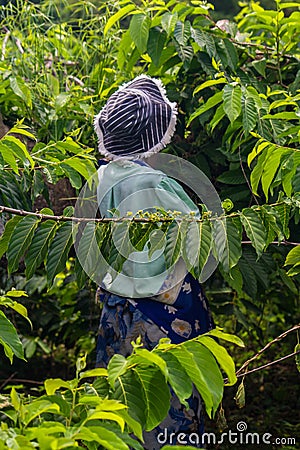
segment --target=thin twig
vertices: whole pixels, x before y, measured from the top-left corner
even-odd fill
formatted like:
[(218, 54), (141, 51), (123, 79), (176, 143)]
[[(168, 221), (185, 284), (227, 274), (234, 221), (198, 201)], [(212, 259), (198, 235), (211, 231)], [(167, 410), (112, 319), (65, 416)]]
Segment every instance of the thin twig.
[(6, 46), (10, 35), (10, 31), (8, 30), (7, 29), (5, 36), (3, 40), (2, 47), (2, 51), (1, 60), (4, 61), (5, 57), (6, 50)]
[(69, 75), (68, 78), (73, 81), (77, 84), (82, 87), (84, 87), (84, 82), (81, 81), (78, 77), (71, 75)]
[(38, 385), (42, 385), (45, 383), (42, 381), (37, 381), (33, 380), (21, 379), (13, 378), (13, 377), (16, 373), (15, 371), (15, 373), (11, 375), (8, 379), (4, 380), (0, 380), (0, 381), (4, 381), (3, 382), (0, 387), (0, 390), (4, 387), (11, 382), (16, 383), (20, 383)]
[(290, 333), (300, 329), (300, 324), (298, 324), (283, 333), (267, 344), (255, 355), (245, 362), (240, 369), (236, 372), (237, 376), (242, 372), (248, 367), (250, 363), (257, 359), (262, 353), (268, 349), (275, 343), (281, 340), (287, 336)]
[(21, 54), (24, 54), (24, 50), (21, 43), (20, 39), (15, 39), (16, 45), (19, 50)]
[[(273, 241), (268, 245), (289, 245), (296, 246), (300, 245), (300, 243), (298, 242), (293, 242), (284, 240), (285, 241)], [(243, 240), (242, 239), (241, 244), (246, 245), (248, 244), (251, 245), (253, 244), (252, 241), (248, 240)]]
[(243, 372), (245, 373), (240, 373), (235, 376), (239, 377), (243, 377), (250, 374), (267, 368), (273, 365), (280, 363), (285, 360), (289, 358), (297, 355), (300, 354), (300, 350), (297, 351), (292, 353), (281, 358), (270, 362), (266, 364), (253, 369), (249, 371)]
[(8, 379), (4, 380), (0, 380), (5, 382), (0, 385), (0, 391), (5, 385), (6, 387), (6, 383), (7, 385), (9, 381), (10, 382), (17, 373), (18, 372), (14, 372), (14, 373), (10, 375)]

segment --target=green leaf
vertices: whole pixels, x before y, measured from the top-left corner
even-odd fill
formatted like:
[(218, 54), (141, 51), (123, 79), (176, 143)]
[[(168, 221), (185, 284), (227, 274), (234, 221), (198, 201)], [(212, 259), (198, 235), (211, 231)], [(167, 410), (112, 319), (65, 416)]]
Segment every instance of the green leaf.
[(144, 223), (140, 223), (132, 221), (130, 228), (130, 240), (135, 250), (142, 251), (149, 240), (149, 235), (150, 237), (151, 232), (157, 229), (157, 224), (152, 222)]
[(238, 61), (238, 56), (237, 51), (235, 47), (229, 39), (223, 39), (223, 42), (227, 61), (227, 65), (234, 71), (237, 69)]
[(152, 257), (155, 251), (159, 250), (165, 246), (166, 242), (166, 231), (161, 228), (153, 230), (150, 234), (149, 239), (149, 250), (148, 254), (150, 259)]
[[(138, 422), (134, 419), (128, 414), (128, 411), (123, 409), (118, 412), (119, 415), (124, 418), (126, 424), (135, 436), (141, 441), (143, 441), (142, 427), (141, 426), (139, 422)], [(143, 447), (135, 440), (134, 440), (126, 434), (122, 436), (121, 436), (125, 443), (131, 446), (129, 447), (136, 450), (143, 450)]]
[(189, 39), (191, 35), (191, 29), (190, 22), (188, 21), (184, 22), (178, 21), (175, 26), (174, 33), (174, 37), (177, 42), (180, 46), (186, 46)]
[[(3, 143), (12, 150), (16, 157), (20, 159), (23, 163), (25, 166), (29, 161), (29, 163), (32, 169), (33, 168), (35, 164), (33, 159), (27, 149), (25, 144), (19, 139), (18, 139), (14, 136), (7, 135), (2, 139), (2, 143)], [(20, 128), (16, 128), (15, 131), (16, 133), (20, 132)], [(10, 131), (10, 134), (14, 129), (13, 127)], [(22, 130), (22, 135), (24, 131), (25, 130)], [(30, 132), (28, 134), (31, 136)]]
[(54, 107), (56, 111), (58, 111), (64, 107), (72, 97), (70, 93), (65, 92), (61, 92), (55, 97), (54, 102)]
[(28, 88), (20, 77), (14, 78), (16, 77), (10, 77), (9, 79), (11, 88), (15, 94), (24, 100), (25, 104), (30, 108), (32, 108), (32, 101), (30, 89)]
[(0, 309), (0, 342), (4, 347), (4, 351), (10, 360), (11, 364), (13, 360), (13, 355), (15, 355), (19, 358), (24, 360), (24, 351), (22, 345), (15, 328), (11, 322), (7, 318), (4, 313)]
[(2, 142), (0, 142), (0, 152), (2, 156), (5, 163), (7, 163), (10, 168), (18, 175), (19, 173), (18, 169), (18, 165), (16, 159), (12, 150)]
[[(227, 184), (240, 185), (245, 183), (245, 178), (241, 169), (237, 168), (238, 169), (232, 169), (228, 171), (223, 172), (217, 179), (219, 182)], [(231, 210), (233, 205), (231, 204), (229, 199), (229, 205), (230, 209), (228, 210)]]
[(221, 84), (226, 84), (227, 82), (226, 78), (223, 77), (215, 79), (206, 81), (200, 85), (195, 88), (193, 94), (194, 95), (202, 90), (207, 88), (208, 87), (209, 87)]
[(154, 352), (151, 352), (146, 349), (142, 348), (135, 348), (135, 353), (130, 356), (132, 357), (129, 357), (129, 363), (136, 363), (141, 364), (139, 363), (153, 364), (157, 366), (161, 371), (165, 377), (166, 379), (168, 376), (168, 371), (167, 366), (164, 360), (161, 356)]
[(257, 122), (257, 115), (258, 115), (255, 102), (253, 98), (251, 97), (250, 97), (243, 98), (242, 103), (243, 122), (243, 126), (244, 130), (248, 133), (254, 129)]
[(214, 329), (205, 334), (217, 337), (219, 339), (225, 340), (225, 341), (233, 343), (236, 345), (237, 345), (240, 347), (245, 347), (244, 343), (243, 342), (238, 336), (231, 334), (230, 334), (223, 332), (220, 328), (216, 328)]
[(59, 378), (54, 379), (50, 378), (46, 380), (44, 384), (47, 395), (54, 395), (56, 391), (60, 389), (60, 388), (64, 388), (70, 390), (72, 390), (74, 387), (71, 382), (68, 382), (63, 380)]
[[(9, 307), (16, 311), (17, 312), (28, 321), (32, 328), (32, 324), (28, 316), (27, 308), (23, 305), (15, 301), (8, 297), (10, 295), (9, 292), (8, 292), (4, 298), (4, 301), (1, 301), (1, 296), (0, 299), (0, 304), (5, 305), (3, 306)], [(15, 291), (10, 291), (13, 292)]]
[(161, 18), (161, 25), (163, 29), (164, 29), (168, 36), (173, 32), (176, 24), (178, 20), (178, 16), (177, 12), (173, 13), (169, 12), (166, 12)]
[(258, 195), (257, 190), (258, 192), (258, 186), (261, 179), (261, 177), (265, 167), (264, 163), (267, 155), (267, 152), (263, 152), (258, 159), (256, 164), (254, 168), (251, 173), (250, 178), (251, 186), (254, 194)]
[(164, 253), (166, 265), (167, 269), (168, 268), (172, 267), (178, 260), (181, 255), (181, 249), (182, 239), (180, 226), (175, 220), (169, 227), (166, 233), (166, 244), (164, 249)]
[(14, 216), (6, 223), (4, 232), (3, 233), (0, 238), (0, 259), (6, 253), (12, 234), (14, 230), (18, 223), (22, 220), (22, 216)]
[(120, 272), (122, 268), (124, 262), (134, 250), (130, 240), (130, 229), (131, 221), (124, 221), (120, 223), (114, 223), (112, 226), (113, 245), (109, 256), (109, 263), (115, 271)]
[[(128, 52), (131, 51), (132, 43), (133, 43), (129, 30), (125, 31), (127, 32), (123, 32), (123, 34), (119, 43), (117, 59), (118, 69), (122, 70), (124, 66), (128, 61)], [(109, 93), (111, 88), (115, 87), (113, 83), (112, 85), (110, 85), (108, 89), (109, 89), (108, 93)], [(104, 90), (104, 94), (102, 90), (101, 96), (107, 95), (105, 91)]]
[(159, 67), (160, 58), (165, 44), (166, 38), (166, 33), (158, 28), (151, 28), (149, 33), (149, 37), (147, 45), (147, 51), (151, 59), (155, 66)]
[(122, 8), (112, 16), (110, 17), (105, 26), (103, 31), (104, 35), (104, 37), (107, 33), (117, 21), (121, 19), (135, 9), (136, 9), (136, 5), (132, 4), (128, 4)]
[[(23, 121), (24, 119), (17, 121), (15, 125), (11, 128), (10, 129), (5, 137), (5, 141), (8, 137), (13, 137), (8, 135), (12, 134), (17, 134), (22, 135), (28, 137), (34, 141), (36, 140), (36, 137), (30, 132), (28, 130), (30, 127), (23, 124)], [(16, 140), (20, 140), (18, 139), (16, 138)], [(23, 143), (22, 144), (25, 146)]]
[(28, 297), (28, 295), (25, 291), (21, 290), (12, 289), (12, 290), (7, 291), (5, 295), (9, 297), (17, 298), (24, 297)]
[(266, 241), (266, 230), (262, 219), (259, 213), (253, 209), (249, 208), (244, 208), (240, 217), (245, 230), (248, 237), (251, 240), (252, 244), (256, 251), (258, 257), (260, 257), (265, 249)]
[(277, 236), (280, 243), (284, 238), (283, 231), (277, 211), (271, 206), (269, 205), (265, 205), (261, 207), (260, 208), (260, 209), (262, 216), (267, 235), (266, 242), (266, 249), (270, 243), (274, 240), (275, 236)]
[(40, 225), (37, 230), (33, 237), (31, 244), (25, 257), (25, 261), (26, 269), (25, 274), (27, 279), (30, 279), (32, 277), (36, 270), (42, 263), (45, 259), (50, 243), (55, 233), (57, 227), (57, 223), (52, 220), (47, 220)]
[(183, 67), (187, 70), (193, 58), (194, 54), (193, 47), (188, 45), (186, 46), (176, 45), (177, 52), (180, 59), (183, 63)]
[(272, 182), (279, 167), (282, 157), (290, 152), (290, 150), (282, 148), (276, 148), (271, 147), (267, 151), (266, 157), (264, 159), (264, 169), (261, 176), (261, 182), (263, 191), (268, 202), (268, 194), (270, 186)]
[(201, 49), (205, 49), (211, 58), (216, 56), (216, 47), (214, 39), (212, 35), (200, 29), (193, 28), (192, 27), (191, 32), (192, 37), (196, 43), (197, 44), (198, 44)]
[(92, 420), (97, 420), (95, 419), (114, 421), (118, 423), (120, 427), (121, 431), (124, 431), (125, 423), (124, 419), (117, 414), (112, 412), (102, 411), (98, 411), (97, 408), (94, 412), (93, 410), (88, 411), (88, 413), (87, 417), (84, 422), (84, 423), (89, 421)]
[(26, 428), (29, 424), (31, 422), (36, 418), (40, 416), (44, 413), (52, 413), (57, 414), (59, 411), (59, 405), (51, 402), (51, 401), (44, 399), (36, 399), (24, 407), (24, 425)]
[(84, 230), (80, 229), (80, 235), (78, 234), (76, 238), (76, 243), (77, 245), (76, 252), (81, 269), (77, 268), (77, 275), (79, 279), (79, 283), (81, 283), (84, 277), (83, 272), (89, 275), (90, 279), (94, 279), (95, 272), (98, 273), (99, 261), (101, 255), (99, 245), (99, 243), (101, 247), (101, 241), (98, 242), (98, 238), (101, 238), (101, 225), (100, 227), (94, 222), (92, 221), (87, 223), (84, 227)]
[[(208, 412), (209, 417), (216, 412), (222, 399), (224, 384), (222, 375), (214, 357), (210, 351), (204, 346), (198, 342), (188, 341), (182, 345), (192, 356), (198, 369), (200, 376), (197, 381), (198, 385), (195, 383), (195, 379), (192, 380), (202, 397), (205, 403), (207, 414)], [(191, 377), (191, 375), (186, 368), (189, 376)]]
[(218, 92), (208, 99), (206, 103), (202, 105), (193, 112), (189, 118), (187, 124), (188, 127), (192, 121), (199, 116), (215, 106), (221, 102), (223, 98), (223, 94), (222, 91), (218, 91)]
[(97, 368), (89, 370), (80, 373), (80, 380), (84, 378), (97, 377), (106, 377), (108, 374), (107, 369), (103, 368)]
[(108, 366), (108, 380), (111, 387), (114, 388), (115, 383), (116, 379), (125, 373), (127, 368), (129, 364), (128, 360), (122, 355), (120, 354), (114, 354), (110, 360)]
[(260, 140), (255, 146), (251, 152), (252, 153), (249, 153), (247, 160), (248, 165), (250, 168), (251, 163), (255, 158), (257, 156), (265, 149), (271, 145), (268, 141)]
[(172, 388), (179, 399), (181, 403), (188, 407), (188, 403), (186, 401), (192, 394), (192, 383), (187, 374), (184, 367), (180, 363), (176, 356), (170, 351), (168, 352), (160, 352), (159, 354), (162, 359), (166, 362), (168, 370), (168, 380)]
[(285, 262), (285, 266), (290, 265), (299, 265), (300, 263), (300, 245), (299, 245), (295, 247), (287, 254)]
[(298, 152), (293, 152), (286, 156), (288, 157), (282, 162), (281, 166), (282, 186), (287, 196), (291, 198), (294, 186), (294, 185), (293, 181), (296, 174), (300, 167), (300, 153)]
[(282, 226), (283, 232), (286, 238), (288, 239), (290, 235), (289, 225), (291, 209), (291, 206), (287, 204), (284, 203), (279, 205), (274, 206), (275, 211), (279, 214), (278, 215), (279, 219)]
[(61, 167), (64, 171), (66, 175), (69, 179), (72, 186), (73, 187), (76, 189), (80, 189), (82, 186), (82, 180), (80, 174), (74, 169), (66, 164), (62, 163), (61, 162)]
[(156, 427), (168, 414), (170, 402), (170, 391), (162, 372), (155, 365), (143, 368), (139, 365), (132, 369), (135, 373), (140, 382), (146, 401), (145, 407), (146, 417), (145, 431), (149, 431)]
[(226, 218), (227, 219), (218, 220), (215, 222), (213, 230), (214, 240), (214, 247), (220, 261), (225, 271), (228, 272), (237, 264), (240, 258), (242, 253), (241, 244), (241, 238), (240, 231), (237, 227), (233, 220)]
[(121, 376), (116, 379), (114, 392), (112, 394), (113, 398), (118, 399), (122, 403), (128, 406), (128, 413), (144, 427), (147, 419), (146, 399), (144, 390), (140, 379), (132, 369), (127, 371)]
[(7, 250), (8, 268), (9, 274), (17, 270), (19, 265), (19, 262), (26, 250), (30, 245), (36, 228), (40, 220), (36, 217), (30, 216), (26, 216), (18, 222), (13, 231), (11, 237)]
[(199, 279), (201, 279), (201, 274), (204, 267), (209, 257), (211, 250), (212, 242), (212, 238), (211, 225), (209, 220), (205, 220), (199, 223), (193, 222), (190, 223), (187, 230), (184, 243), (184, 254), (186, 263), (188, 268), (194, 268), (195, 276)]
[(228, 84), (224, 87), (223, 92), (223, 97), (224, 105), (223, 103), (224, 110), (230, 121), (232, 123), (238, 118), (241, 112), (241, 103), (242, 91), (240, 86), (234, 86), (230, 84)]
[(15, 388), (13, 387), (11, 390), (10, 394), (11, 402), (15, 410), (18, 411), (20, 410), (21, 403), (20, 398)]
[(212, 119), (210, 120), (209, 125), (212, 133), (213, 131), (223, 118), (224, 118), (225, 114), (223, 106), (223, 104), (221, 104), (216, 110), (216, 111)]
[(77, 157), (72, 157), (61, 162), (62, 168), (65, 169), (65, 165), (67, 165), (74, 169), (76, 171), (81, 175), (87, 180), (94, 175), (95, 171), (95, 169), (94, 165), (91, 161), (87, 159), (83, 160)]
[(52, 285), (51, 284), (55, 276), (65, 268), (66, 262), (69, 256), (69, 251), (72, 244), (72, 222), (64, 222), (58, 229), (56, 234), (51, 242), (47, 258), (46, 265), (47, 277), (48, 285)]
[(262, 119), (269, 119), (284, 120), (288, 121), (289, 120), (299, 120), (299, 118), (297, 114), (293, 112), (279, 112), (281, 113), (271, 114), (267, 114), (262, 117)]
[(252, 62), (252, 66), (256, 69), (257, 72), (265, 78), (266, 76), (266, 64), (267, 62), (265, 58), (261, 58), (263, 59), (256, 60)]
[[(173, 350), (172, 350), (171, 354), (175, 356), (184, 368), (188, 376), (193, 383), (204, 400), (207, 414), (211, 417), (214, 406), (213, 395), (204, 378), (202, 371), (202, 364), (199, 368), (193, 352), (188, 351), (186, 347), (187, 343), (179, 346)], [(213, 357), (209, 351), (210, 357), (214, 358)]]
[(151, 24), (151, 20), (149, 16), (145, 14), (135, 14), (131, 19), (129, 27), (131, 37), (139, 51), (142, 54), (146, 52), (150, 26)]
[(213, 354), (221, 368), (222, 368), (228, 377), (229, 381), (227, 385), (231, 386), (235, 384), (237, 380), (235, 372), (235, 365), (233, 360), (230, 356), (225, 348), (220, 345), (213, 339), (209, 337), (205, 336), (199, 336), (199, 342), (210, 350)]
[[(109, 430), (104, 427), (96, 425), (98, 426), (93, 426), (85, 427), (81, 428), (79, 432), (76, 430), (75, 438), (84, 442), (92, 442), (94, 441), (99, 444), (105, 449), (110, 450), (129, 450), (129, 448), (125, 442), (115, 433)], [(95, 447), (88, 447), (94, 449), (100, 447), (99, 446)]]

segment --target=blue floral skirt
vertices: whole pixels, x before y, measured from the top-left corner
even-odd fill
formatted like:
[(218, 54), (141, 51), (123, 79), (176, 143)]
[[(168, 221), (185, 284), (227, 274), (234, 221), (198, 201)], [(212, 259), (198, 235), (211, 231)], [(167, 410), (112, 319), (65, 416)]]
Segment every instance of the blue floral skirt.
[[(170, 304), (155, 300), (151, 298), (134, 300), (125, 298), (99, 290), (99, 300), (103, 304), (97, 344), (97, 367), (106, 367), (111, 357), (117, 353), (127, 357), (132, 353), (131, 342), (136, 340), (140, 336), (145, 347), (150, 350), (156, 346), (161, 338), (170, 338), (172, 342), (179, 343), (206, 332), (214, 327), (207, 301), (200, 284), (189, 273), (183, 282), (176, 299)], [(181, 432), (190, 437), (193, 433), (195, 438), (203, 434), (203, 423), (202, 400), (195, 389), (188, 402), (190, 407), (189, 409), (181, 405), (176, 395), (172, 392), (170, 407), (168, 415), (161, 424), (152, 431), (144, 433), (144, 450), (158, 450), (165, 444), (178, 444), (176, 436)], [(197, 444), (197, 439), (190, 443), (197, 448), (202, 446)]]

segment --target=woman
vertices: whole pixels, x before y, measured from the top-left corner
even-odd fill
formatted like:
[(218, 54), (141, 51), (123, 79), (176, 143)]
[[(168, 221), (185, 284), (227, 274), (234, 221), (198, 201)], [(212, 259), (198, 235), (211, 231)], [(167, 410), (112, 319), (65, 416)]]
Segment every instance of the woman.
[[(100, 161), (98, 195), (99, 210), (102, 217), (112, 217), (116, 208), (121, 216), (125, 216), (129, 212), (135, 215), (142, 211), (152, 211), (158, 208), (199, 216), (199, 210), (180, 185), (164, 173), (149, 166), (144, 159), (158, 152), (169, 143), (175, 130), (177, 109), (176, 105), (168, 100), (161, 82), (143, 75), (122, 86), (111, 96), (105, 106), (95, 118), (95, 128), (99, 141), (99, 151), (106, 158)], [(103, 305), (100, 322), (97, 349), (97, 366), (106, 366), (113, 354), (119, 353), (126, 357), (132, 352), (131, 342), (141, 336), (144, 346), (149, 350), (155, 347), (161, 338), (168, 337), (174, 343), (179, 343), (197, 336), (213, 328), (213, 323), (201, 285), (188, 273), (182, 259), (177, 262), (171, 271), (166, 269), (164, 256), (160, 250), (154, 251), (149, 260), (148, 248), (143, 252), (132, 252), (117, 276), (112, 277), (109, 269), (103, 279), (99, 292), (99, 297)], [(180, 433), (203, 432), (200, 396), (196, 393), (189, 399), (190, 409), (188, 410), (180, 404), (177, 398), (173, 394), (168, 416), (157, 428), (150, 432), (145, 433), (145, 450), (155, 450), (161, 448), (157, 437), (166, 427), (169, 433)]]

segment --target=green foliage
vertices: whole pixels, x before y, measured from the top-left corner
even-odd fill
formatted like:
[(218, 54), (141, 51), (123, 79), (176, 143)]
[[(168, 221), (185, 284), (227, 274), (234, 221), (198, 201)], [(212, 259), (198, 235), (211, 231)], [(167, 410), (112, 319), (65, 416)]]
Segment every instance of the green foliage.
[[(20, 339), (14, 326), (10, 320), (6, 316), (2, 310), (0, 310), (0, 343), (4, 348), (5, 354), (9, 359), (12, 364), (14, 355), (21, 359), (24, 359), (24, 350)], [(13, 290), (8, 292), (4, 295), (0, 295), (0, 306), (3, 307), (12, 309), (28, 320), (30, 324), (31, 323), (28, 317), (27, 310), (23, 305), (19, 303), (13, 299), (20, 297), (28, 295), (23, 291)]]
[[(13, 441), (15, 445), (22, 443), (25, 447), (45, 449), (48, 444), (60, 449), (66, 446), (77, 446), (79, 442), (92, 449), (98, 444), (107, 449), (112, 449), (114, 445), (119, 449), (129, 449), (129, 445), (137, 450), (142, 448), (139, 442), (131, 439), (128, 433), (132, 433), (143, 442), (142, 429), (151, 430), (164, 419), (168, 412), (170, 395), (169, 386), (173, 388), (183, 402), (190, 396), (192, 383), (195, 382), (205, 401), (206, 408), (209, 415), (214, 414), (222, 398), (223, 380), (216, 359), (233, 384), (235, 380), (235, 368), (232, 360), (224, 348), (214, 341), (209, 334), (176, 346), (165, 339), (151, 352), (141, 347), (139, 343), (134, 344), (134, 353), (126, 359), (120, 355), (114, 355), (109, 364), (107, 369), (99, 368), (82, 372), (86, 365), (85, 357), (77, 359), (77, 377), (67, 382), (59, 378), (45, 380), (45, 394), (36, 398), (19, 395), (13, 387), (9, 396), (1, 397), (0, 411), (3, 423), (0, 439), (5, 448), (11, 448), (11, 435), (13, 431)], [(235, 339), (217, 331), (218, 336), (224, 339)], [(97, 377), (93, 383), (85, 381), (93, 377)], [(206, 371), (209, 366), (212, 372)]]
[[(14, 355), (24, 358), (21, 340), (14, 328), (15, 320), (25, 348), (25, 357), (40, 366), (39, 355), (73, 366), (79, 351), (91, 351), (92, 345), (89, 310), (92, 287), (73, 250), (73, 236), (77, 239), (82, 259), (90, 275), (101, 259), (100, 252), (117, 272), (134, 249), (141, 251), (147, 246), (150, 258), (156, 249), (165, 248), (166, 265), (171, 265), (182, 256), (193, 274), (200, 280), (211, 252), (219, 263), (218, 269), (205, 286), (218, 321), (224, 322), (225, 329), (243, 334), (247, 342), (253, 340), (253, 349), (298, 321), (299, 311), (299, 242), (299, 194), (300, 190), (299, 149), (299, 91), (300, 83), (299, 60), (300, 13), (298, 3), (276, 1), (276, 10), (266, 9), (256, 2), (244, 3), (234, 20), (214, 22), (211, 4), (203, 2), (118, 2), (66, 4), (61, 8), (53, 1), (37, 5), (21, 0), (1, 8), (2, 39), (0, 68), (1, 110), (4, 122), (0, 143), (0, 206), (17, 210), (0, 209), (4, 231), (0, 239), (0, 254), (10, 273), (6, 291), (15, 285), (29, 292), (26, 304), (34, 329), (33, 337), (19, 320), (10, 316), (11, 309), (27, 317), (26, 310), (7, 293), (1, 297), (0, 332), (0, 341), (11, 362)], [(118, 85), (141, 73), (161, 78), (166, 86), (168, 97), (179, 104), (177, 135), (170, 150), (201, 168), (211, 179), (219, 192), (225, 212), (214, 218), (204, 207), (201, 219), (151, 216), (151, 221), (142, 224), (129, 217), (119, 224), (89, 222), (84, 228), (75, 226), (71, 237), (71, 221), (55, 213), (52, 186), (67, 179), (74, 194), (59, 193), (61, 197), (76, 197), (82, 186), (96, 171), (96, 140), (92, 128), (93, 117)], [(16, 448), (61, 448), (79, 445), (83, 440), (87, 448), (142, 448), (129, 437), (129, 431), (140, 437), (141, 427), (151, 429), (166, 413), (170, 384), (183, 404), (190, 395), (193, 381), (203, 395), (208, 414), (213, 415), (224, 393), (220, 370), (225, 371), (231, 385), (235, 382), (233, 363), (223, 348), (208, 336), (198, 340), (175, 348), (166, 343), (149, 353), (138, 347), (129, 361), (118, 356), (112, 358), (107, 377), (101, 371), (93, 385), (83, 381), (62, 381), (57, 390), (32, 400), (12, 391), (6, 422), (0, 434), (0, 448), (8, 448), (10, 438)], [(114, 410), (105, 398), (108, 391), (111, 400), (121, 400), (126, 408)], [(155, 404), (151, 385), (159, 389), (161, 403)], [(118, 238), (124, 256), (116, 251), (111, 234)], [(41, 213), (36, 216), (28, 215), (22, 210)], [(209, 365), (212, 376), (208, 378), (206, 370)], [(243, 388), (238, 399), (243, 404)], [(73, 215), (66, 208), (63, 216)], [(86, 340), (81, 332), (88, 329)]]

